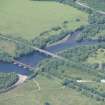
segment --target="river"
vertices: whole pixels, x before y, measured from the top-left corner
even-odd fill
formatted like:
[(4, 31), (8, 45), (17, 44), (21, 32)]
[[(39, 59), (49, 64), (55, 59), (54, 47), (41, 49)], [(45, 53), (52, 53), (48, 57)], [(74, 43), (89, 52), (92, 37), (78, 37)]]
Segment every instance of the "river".
[[(75, 41), (75, 37), (80, 34), (80, 31), (75, 31), (77, 32), (72, 33), (72, 35), (70, 35), (70, 37), (65, 41), (61, 43), (45, 48), (45, 50), (50, 51), (48, 52), (56, 53), (65, 49), (68, 48), (80, 45), (84, 45), (95, 44), (98, 42), (96, 41), (85, 41), (79, 42)], [(39, 62), (48, 57), (49, 56), (47, 56), (44, 54), (34, 51), (34, 52), (24, 56), (22, 56), (16, 59), (17, 60), (26, 64), (27, 64), (31, 65), (35, 67)], [(17, 72), (15, 73), (23, 75), (27, 75), (29, 74), (29, 70), (27, 68), (19, 67), (19, 65), (11, 64), (13, 63), (8, 63), (0, 62), (0, 72)]]

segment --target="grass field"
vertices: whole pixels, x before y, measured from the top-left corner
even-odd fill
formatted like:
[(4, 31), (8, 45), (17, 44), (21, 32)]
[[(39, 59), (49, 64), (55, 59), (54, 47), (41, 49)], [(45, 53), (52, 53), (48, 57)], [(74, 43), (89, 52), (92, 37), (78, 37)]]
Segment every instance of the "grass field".
[[(38, 35), (42, 32), (50, 29), (53, 27), (61, 25), (64, 21), (70, 21), (70, 23), (68, 27), (71, 29), (75, 29), (75, 28), (79, 27), (79, 26), (87, 23), (87, 14), (80, 11), (72, 7), (65, 5), (54, 2), (37, 1), (25, 0), (0, 0), (0, 33), (2, 33), (14, 35), (18, 36), (18, 35), (28, 39), (32, 39), (34, 37)], [(76, 22), (77, 17), (78, 18), (81, 20), (78, 22)]]
[(12, 42), (3, 40), (0, 40), (0, 49), (4, 51), (13, 56), (15, 56), (16, 49), (16, 45)]
[(91, 7), (95, 9), (105, 11), (105, 0), (79, 0), (82, 2), (87, 4)]
[(40, 75), (36, 79), (39, 84), (41, 88), (41, 89), (39, 92), (36, 85), (34, 82), (35, 81), (29, 81), (23, 84), (22, 86), (18, 87), (15, 89), (11, 91), (10, 91), (7, 93), (0, 95), (0, 105), (44, 105), (45, 102), (49, 102), (52, 105), (103, 105), (105, 104), (97, 101), (95, 101), (95, 100), (80, 94), (80, 92), (78, 92), (72, 89), (66, 88), (62, 88), (62, 85), (58, 82), (57, 81), (59, 80), (54, 79), (50, 79), (44, 76)]
[[(75, 68), (70, 68), (66, 70), (64, 70), (64, 73), (61, 73), (62, 78), (64, 76), (66, 78), (75, 78), (75, 79), (79, 78), (83, 80), (96, 80), (97, 79), (96, 75), (94, 75), (91, 73), (86, 72), (85, 68), (84, 70), (83, 70)], [(58, 75), (59, 75), (59, 74), (58, 73)]]
[(100, 92), (101, 93), (105, 93), (105, 84), (103, 83), (97, 83), (93, 82), (95, 83), (89, 83), (91, 84), (85, 83), (85, 85), (87, 85), (89, 87), (93, 88)]
[(99, 63), (97, 64), (101, 63), (105, 63), (105, 49), (99, 49), (95, 52), (94, 53), (94, 54), (90, 56), (87, 60), (88, 63), (92, 64), (96, 64)]

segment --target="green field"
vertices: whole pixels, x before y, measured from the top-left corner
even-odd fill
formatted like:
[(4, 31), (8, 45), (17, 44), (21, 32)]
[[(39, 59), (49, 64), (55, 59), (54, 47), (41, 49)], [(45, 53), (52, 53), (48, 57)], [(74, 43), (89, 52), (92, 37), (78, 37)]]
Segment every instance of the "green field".
[(82, 2), (87, 4), (91, 7), (97, 10), (100, 10), (105, 11), (105, 0), (79, 0)]
[(89, 83), (91, 84), (85, 83), (85, 85), (86, 85), (94, 89), (95, 89), (101, 93), (103, 93), (104, 95), (105, 91), (105, 84), (103, 83), (97, 83), (93, 82), (95, 83)]
[[(104, 35), (105, 31), (104, 29), (105, 17), (100, 15), (94, 15), (90, 16), (82, 10), (81, 11), (71, 6), (52, 1), (47, 1), (23, 0), (0, 0), (0, 60), (5, 62), (6, 61), (10, 62), (14, 59), (21, 61), (20, 62), (27, 63), (26, 67), (31, 66), (31, 62), (28, 63), (26, 60), (31, 60), (30, 54), (25, 60), (21, 55), (27, 55), (33, 51), (33, 46), (41, 48), (44, 48), (49, 45), (59, 41), (63, 39), (67, 34), (79, 28), (81, 32), (80, 35), (78, 32), (75, 34), (79, 34), (79, 36), (73, 39), (70, 36), (71, 46), (70, 48), (62, 48), (62, 43), (61, 45), (62, 51), (55, 53), (59, 56), (55, 57), (50, 57), (42, 60), (39, 64), (32, 67), (33, 74), (30, 73), (29, 79), (28, 79), (23, 83), (15, 88), (1, 94), (0, 95), (0, 105), (105, 105), (105, 84), (101, 84), (100, 81), (105, 79), (105, 75), (104, 77), (105, 71), (105, 67), (99, 70), (96, 64), (105, 64), (105, 40), (101, 45), (100, 40), (94, 45), (90, 43), (85, 45), (78, 42), (74, 41), (79, 38), (83, 40), (93, 39), (104, 39)], [(18, 80), (18, 76), (15, 74), (7, 74), (1, 73), (0, 78), (0, 89), (4, 89), (11, 86)], [(97, 8), (98, 2), (94, 5), (93, 3), (99, 0), (81, 0), (79, 1), (87, 3), (91, 6), (99, 10), (104, 10), (102, 4), (102, 9), (99, 5)], [(86, 83), (80, 83), (76, 80), (86, 80)], [(21, 56), (21, 59), (15, 59), (20, 56)], [(65, 2), (69, 2), (69, 0), (64, 0)], [(40, 59), (39, 55), (35, 58), (39, 57), (38, 62)], [(65, 59), (57, 59), (61, 57)], [(53, 51), (53, 46), (51, 50)], [(32, 76), (35, 75), (35, 78)], [(64, 42), (64, 46), (66, 45)], [(92, 81), (91, 83), (88, 81)], [(68, 45), (69, 47), (69, 40)]]
[(98, 64), (103, 63), (104, 65), (105, 61), (105, 49), (99, 48), (101, 49), (99, 49), (95, 52), (93, 52), (95, 53), (91, 55), (87, 60), (88, 63), (93, 64)]
[(6, 52), (10, 55), (15, 56), (16, 49), (16, 45), (12, 42), (3, 40), (0, 40), (0, 49)]
[(45, 105), (44, 103), (48, 102), (49, 103), (52, 105), (105, 105), (100, 102), (93, 100), (90, 98), (80, 94), (80, 93), (72, 89), (62, 87), (62, 86), (58, 81), (57, 79), (50, 79), (44, 76), (40, 75), (36, 78), (37, 83), (38, 82), (40, 86), (40, 91), (38, 91), (38, 87), (37, 87), (35, 82), (33, 81), (29, 81), (25, 83), (21, 86), (11, 91), (4, 94), (0, 95), (0, 105)]
[[(59, 26), (65, 21), (70, 21), (70, 23), (68, 27), (71, 29), (75, 29), (75, 28), (79, 27), (79, 26), (87, 23), (87, 14), (80, 11), (72, 7), (58, 3), (54, 2), (37, 1), (25, 0), (0, 0), (0, 33), (9, 34), (17, 36), (21, 36), (28, 39), (31, 39), (40, 34), (42, 32), (51, 29), (52, 27)], [(80, 22), (76, 22), (77, 17), (78, 18), (80, 19)]]

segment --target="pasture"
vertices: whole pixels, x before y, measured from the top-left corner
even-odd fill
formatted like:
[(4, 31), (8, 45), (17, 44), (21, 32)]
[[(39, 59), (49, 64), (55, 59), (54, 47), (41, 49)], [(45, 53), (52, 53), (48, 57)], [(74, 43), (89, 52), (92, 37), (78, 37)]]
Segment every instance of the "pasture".
[(16, 51), (16, 47), (15, 43), (9, 41), (1, 40), (0, 41), (0, 49), (4, 51), (10, 55), (15, 56)]
[(47, 102), (51, 104), (52, 105), (78, 105), (76, 104), (81, 105), (104, 105), (103, 103), (99, 102), (96, 101), (90, 98), (83, 95), (79, 92), (78, 92), (75, 90), (69, 88), (65, 88), (59, 83), (57, 79), (49, 79), (48, 77), (41, 75), (39, 75), (36, 79), (37, 83), (38, 82), (40, 86), (40, 89), (42, 90), (38, 91), (38, 88), (35, 82), (33, 81), (28, 81), (22, 85), (13, 90), (1, 95), (0, 96), (0, 105), (43, 105)]
[[(54, 27), (61, 26), (64, 21), (69, 21), (69, 23), (67, 27), (71, 30), (80, 27), (81, 25), (85, 25), (87, 22), (88, 14), (85, 13), (67, 5), (60, 4), (60, 3), (45, 1), (40, 1), (22, 0), (0, 0), (0, 33), (13, 35), (16, 36), (20, 36), (27, 39), (31, 39), (38, 35), (44, 31), (48, 30)], [(78, 21), (77, 23), (76, 19), (80, 19), (79, 23)]]
[(98, 49), (95, 53), (94, 51), (94, 55), (93, 53), (89, 58), (88, 56), (87, 62), (91, 64), (96, 64), (105, 63), (105, 49), (99, 48), (101, 49)]

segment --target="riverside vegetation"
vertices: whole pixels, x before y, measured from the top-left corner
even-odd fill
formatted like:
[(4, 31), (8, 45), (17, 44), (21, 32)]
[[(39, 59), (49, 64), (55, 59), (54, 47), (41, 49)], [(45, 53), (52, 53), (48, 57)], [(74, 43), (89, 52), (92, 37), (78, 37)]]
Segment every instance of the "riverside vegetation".
[[(67, 104), (76, 105), (105, 105), (105, 93), (104, 84), (101, 84), (100, 81), (105, 78), (105, 61), (103, 60), (105, 56), (104, 49), (105, 51), (105, 41), (104, 37), (105, 33), (104, 29), (105, 25), (105, 16), (94, 11), (81, 7), (74, 2), (77, 0), (56, 0), (58, 1), (52, 0), (45, 1), (25, 0), (27, 1), (21, 0), (10, 0), (8, 6), (4, 7), (4, 6), (1, 7), (2, 17), (5, 17), (4, 20), (1, 17), (1, 25), (0, 32), (1, 30), (0, 39), (0, 61), (8, 62), (12, 62), (12, 60), (17, 58), (23, 55), (27, 55), (34, 50), (28, 46), (31, 45), (40, 48), (45, 48), (50, 45), (62, 39), (69, 34), (71, 39), (72, 34), (75, 30), (82, 29), (79, 35), (75, 36), (74, 41), (77, 45), (70, 48), (66, 48), (59, 52), (57, 54), (67, 59), (67, 61), (54, 58), (51, 57), (43, 60), (37, 65), (35, 65), (35, 69), (34, 71), (38, 70), (37, 75), (24, 83), (20, 86), (6, 93), (0, 95), (0, 104), (3, 105), (43, 105), (63, 105)], [(8, 14), (9, 19), (14, 14), (19, 16), (22, 14), (16, 7), (20, 6), (22, 10), (21, 12), (25, 12), (23, 17), (28, 15), (34, 17), (33, 12), (30, 13), (31, 9), (32, 11), (36, 8), (34, 4), (39, 5), (39, 9), (41, 13), (45, 12), (50, 7), (50, 11), (47, 11), (47, 16), (44, 21), (50, 25), (44, 26), (45, 28), (39, 27), (46, 23), (40, 23), (35, 24), (31, 18), (27, 17), (20, 25), (20, 20), (17, 21), (17, 17), (14, 17), (12, 26), (10, 28), (6, 28), (5, 24), (8, 25), (4, 21), (6, 19), (5, 15), (5, 11), (6, 12), (11, 14)], [(16, 81), (18, 77), (15, 73), (6, 74), (1, 72), (1, 79), (3, 79), (2, 88), (6, 88), (9, 86), (13, 85)], [(61, 8), (67, 8), (61, 11), (66, 15), (59, 14), (60, 11), (56, 12), (57, 16), (55, 16), (51, 11), (54, 11), (54, 5), (58, 7), (61, 6)], [(77, 83), (77, 80), (90, 80), (95, 83)], [(34, 25), (29, 25), (28, 30), (25, 24), (26, 19)], [(90, 44), (85, 45), (80, 43), (84, 42), (88, 40)], [(42, 20), (41, 14), (37, 12), (37, 16)], [(6, 5), (6, 0), (0, 2)], [(22, 27), (18, 28), (17, 22), (20, 26)], [(95, 44), (91, 43), (91, 41), (95, 41)], [(14, 6), (10, 5), (14, 2)], [(12, 27), (16, 25), (12, 31)], [(48, 5), (48, 8), (44, 8)], [(8, 10), (9, 6), (11, 8)], [(69, 12), (64, 12), (67, 10)], [(51, 12), (51, 17), (49, 15)], [(24, 5), (24, 10), (23, 7), (23, 3)], [(55, 24), (52, 23), (55, 21)], [(53, 6), (53, 10), (51, 9)], [(50, 30), (48, 27), (50, 26)], [(52, 21), (50, 20), (55, 19)], [(28, 12), (25, 11), (28, 10)], [(37, 21), (37, 19), (34, 20)], [(28, 35), (31, 34), (31, 36)], [(9, 26), (9, 21), (8, 24)], [(23, 31), (26, 30), (28, 31)], [(36, 34), (35, 32), (36, 29)]]

